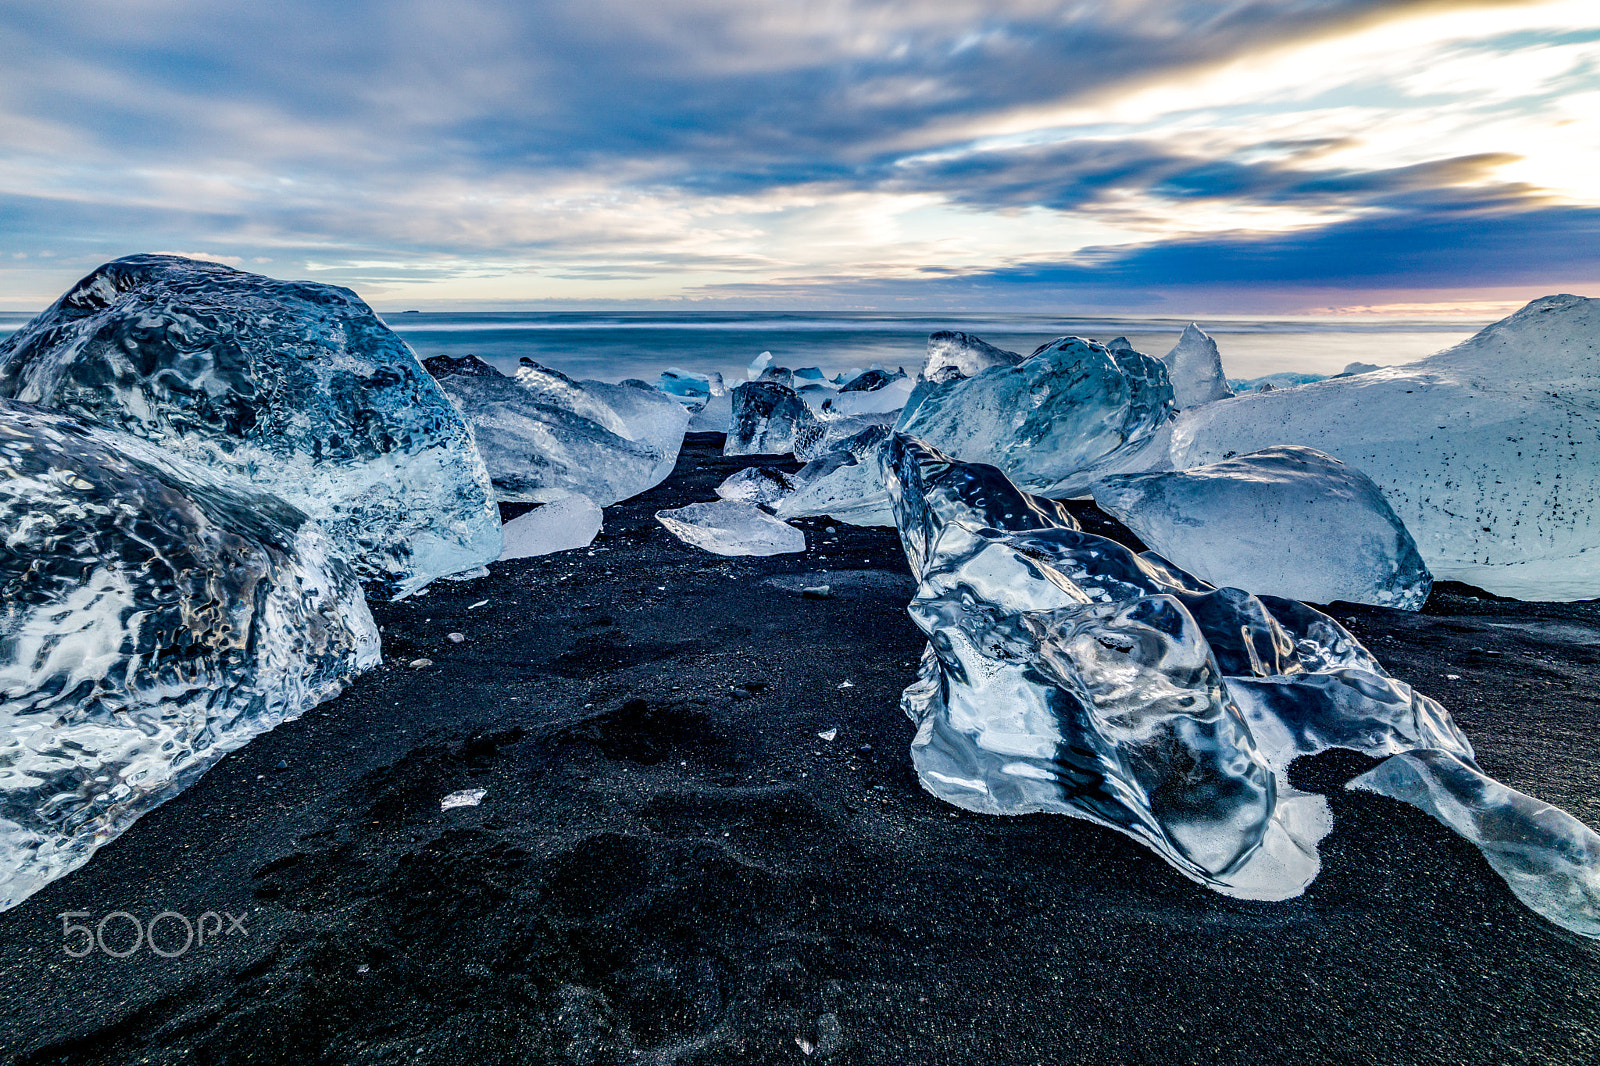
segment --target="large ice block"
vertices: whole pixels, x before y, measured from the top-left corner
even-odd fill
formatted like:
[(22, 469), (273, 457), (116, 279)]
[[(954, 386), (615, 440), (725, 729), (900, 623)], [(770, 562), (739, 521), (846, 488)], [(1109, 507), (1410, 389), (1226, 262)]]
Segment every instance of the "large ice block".
[(226, 472), (189, 463), (175, 452), (69, 416), (7, 401), (0, 401), (0, 699), (0, 910), (15, 905), (48, 882), (77, 868), (136, 819), (187, 786), (224, 754), (333, 695), (379, 660), (379, 636), (356, 577), (320, 524), (270, 494), (221, 484)]
[(242, 490), (273, 493), (320, 521), (375, 592), (406, 594), (438, 576), (472, 569), (499, 555), (499, 523), (487, 472), (462, 419), (404, 342), (347, 289), (307, 282), (283, 282), (212, 263), (158, 255), (136, 255), (105, 264), (0, 345), (0, 395), (84, 417), (160, 445), (196, 463), (217, 469)]
[(692, 504), (681, 508), (657, 512), (656, 517), (674, 536), (688, 544), (716, 554), (728, 556), (762, 556), (805, 551), (804, 532), (773, 517), (753, 504), (720, 499), (712, 502)]
[(1194, 323), (1189, 323), (1176, 344), (1163, 359), (1172, 385), (1175, 405), (1181, 410), (1233, 396), (1224, 373), (1218, 348), (1214, 340)]
[(724, 455), (782, 455), (794, 452), (796, 429), (816, 418), (790, 387), (771, 382), (747, 382), (731, 390), (731, 419), (724, 447)]
[(1098, 505), (1125, 524), (1144, 544), (1183, 569), (1211, 584), (1324, 604), (1340, 600), (1411, 610), (1421, 610), (1433, 582), (1410, 534), (1369, 477), (1310, 448), (1283, 445), (1185, 471), (1112, 476), (1095, 482), (1088, 488)]
[(1278, 444), (1305, 445), (1359, 469), (1375, 482), (1413, 537), (1433, 577), (1469, 583), (1500, 595), (1541, 600), (1569, 600), (1600, 597), (1600, 380), (1595, 353), (1600, 344), (1600, 300), (1562, 294), (1539, 299), (1460, 344), (1419, 361), (1271, 392), (1256, 392), (1182, 411), (1171, 428), (1170, 462), (1177, 468), (1195, 467)]
[(622, 421), (626, 437), (657, 452), (661, 456), (650, 474), (650, 487), (664, 481), (674, 470), (692, 415), (680, 404), (643, 381), (632, 379), (616, 384), (584, 379), (580, 384), (586, 393), (615, 412)]
[(1144, 445), (1173, 415), (1172, 389), (1161, 361), (1131, 350), (1111, 351), (1096, 342), (1069, 337), (1052, 342), (1016, 366), (993, 366), (972, 377), (932, 387), (915, 408), (908, 406), (896, 427), (962, 460), (993, 464), (1029, 491), (1058, 498), (1077, 494), (1118, 458)]

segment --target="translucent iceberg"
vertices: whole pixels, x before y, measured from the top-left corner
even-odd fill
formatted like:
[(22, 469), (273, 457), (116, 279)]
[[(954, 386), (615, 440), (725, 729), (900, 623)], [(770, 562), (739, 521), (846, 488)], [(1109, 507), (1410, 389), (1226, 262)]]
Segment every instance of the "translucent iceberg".
[(799, 483), (791, 474), (769, 467), (753, 467), (739, 471), (725, 479), (716, 489), (719, 498), (770, 508), (797, 490)]
[(603, 517), (602, 509), (586, 496), (574, 494), (543, 505), (506, 523), (503, 527), (505, 546), (500, 559), (505, 560), (539, 556), (589, 546), (602, 529)]
[(1194, 323), (1189, 323), (1175, 346), (1164, 358), (1173, 390), (1175, 403), (1178, 409), (1186, 409), (1216, 400), (1228, 398), (1234, 395), (1227, 383), (1216, 342)]
[(723, 454), (728, 455), (760, 454), (765, 455), (782, 455), (794, 452), (796, 429), (816, 418), (792, 390), (784, 385), (768, 382), (747, 382), (731, 391), (731, 418)]
[(626, 424), (618, 413), (577, 381), (560, 372), (523, 356), (515, 373), (515, 381), (539, 403), (565, 410), (580, 416), (625, 439), (632, 439)]
[(701, 374), (674, 367), (670, 367), (660, 375), (656, 387), (673, 396), (686, 406), (695, 409), (703, 407), (708, 398), (725, 393), (721, 373)]
[(71, 413), (160, 445), (195, 463), (216, 469), (243, 491), (270, 492), (322, 522), (360, 574), (378, 592), (407, 594), (439, 576), (476, 568), (500, 553), (499, 521), (487, 472), (464, 422), (404, 342), (347, 289), (305, 282), (283, 282), (209, 262), (139, 254), (100, 267), (0, 345), (0, 396)]
[(190, 464), (174, 452), (69, 416), (0, 400), (0, 616), (0, 909), (6, 909), (79, 865), (143, 814), (183, 789), (227, 752), (340, 692), (348, 681), (379, 662), (379, 636), (356, 577), (319, 524), (273, 496), (221, 486), (217, 469)]
[(1284, 445), (1185, 471), (1112, 476), (1095, 482), (1088, 488), (1098, 505), (1125, 524), (1146, 545), (1181, 568), (1211, 584), (1324, 604), (1342, 600), (1419, 611), (1433, 584), (1413, 539), (1372, 481), (1355, 469), (1312, 449)]
[[(469, 355), (459, 359), (432, 357), (426, 363), (445, 393), (470, 424), (499, 500), (523, 502), (551, 502), (573, 493), (587, 496), (600, 506), (607, 506), (646, 491), (670, 473), (671, 465), (661, 451), (644, 442), (631, 440), (572, 410), (549, 401), (572, 397), (570, 389), (549, 387), (538, 393)], [(619, 415), (608, 407), (607, 421), (627, 433), (629, 428)], [(580, 397), (582, 407), (593, 410), (605, 403), (585, 394)], [(567, 379), (580, 394), (583, 388)]]
[[(1292, 790), (1284, 774), (1294, 757), (1340, 746), (1388, 759), (1359, 782), (1441, 813), (1478, 843), (1498, 868), (1518, 840), (1528, 845), (1507, 884), (1536, 911), (1580, 932), (1592, 927), (1599, 850), (1586, 829), (1482, 776), (1469, 744), (1442, 707), (1394, 678), (1334, 619), (1293, 600), (1212, 587), (1150, 552), (1138, 557), (1113, 541), (1082, 533), (1056, 503), (1022, 492), (995, 467), (956, 462), (906, 435), (895, 435), (879, 452), (903, 545), (919, 584), (909, 613), (929, 637), (917, 680), (905, 690), (902, 706), (918, 728), (911, 750), (920, 781), (932, 793), (963, 808), (989, 813), (1060, 812), (1108, 825), (1147, 845), (1187, 877), (1231, 896), (1274, 900), (1298, 895), (1319, 871), (1318, 842), (1330, 826), (1325, 799)], [(1457, 779), (1422, 794), (1405, 780), (1413, 762)]]
[(908, 406), (896, 427), (959, 459), (996, 465), (1028, 491), (1057, 498), (1079, 494), (1100, 473), (1111, 473), (1114, 461), (1144, 446), (1173, 415), (1172, 391), (1164, 363), (1129, 349), (1113, 352), (1093, 341), (1065, 337), (1046, 346), (1016, 366), (995, 366), (968, 378), (933, 387), (915, 408)]
[(825, 515), (856, 526), (895, 526), (895, 520), (881, 472), (878, 451), (891, 432), (887, 424), (870, 425), (841, 443), (831, 451), (807, 463), (793, 478), (796, 488), (778, 500), (774, 508), (775, 515), (783, 520)]
[(656, 517), (673, 535), (688, 544), (723, 556), (764, 556), (805, 551), (806, 545), (802, 531), (779, 520), (752, 504), (725, 499), (657, 512)]
[(890, 414), (903, 410), (917, 383), (901, 372), (891, 373), (879, 367), (875, 367), (856, 376), (840, 387), (835, 396), (822, 398), (819, 408), (819, 415), (824, 418), (831, 418), (877, 414)]
[(1542, 600), (1584, 599), (1600, 595), (1600, 423), (1600, 376), (1595, 373), (1595, 351), (1600, 342), (1600, 300), (1564, 295), (1544, 297), (1452, 348), (1413, 363), (1210, 403), (1181, 413), (1171, 429), (1170, 464), (1178, 469), (1198, 466), (1277, 444), (1301, 444), (1329, 454), (1370, 476), (1410, 532), (1434, 578), (1467, 582), (1499, 595)]

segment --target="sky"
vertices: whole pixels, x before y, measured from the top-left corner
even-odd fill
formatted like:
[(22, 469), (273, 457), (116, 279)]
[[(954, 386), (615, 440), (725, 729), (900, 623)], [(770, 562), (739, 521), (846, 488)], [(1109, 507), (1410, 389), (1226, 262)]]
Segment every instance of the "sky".
[(348, 285), (379, 308), (544, 307), (919, 309), (1494, 316), (1550, 291), (1600, 296), (1600, 3), (1328, 0), (899, 0), (271, 0), (76, 0), (73, 4), (0, 1), (0, 309), (36, 311), (100, 262), (139, 251), (208, 257), (266, 274)]

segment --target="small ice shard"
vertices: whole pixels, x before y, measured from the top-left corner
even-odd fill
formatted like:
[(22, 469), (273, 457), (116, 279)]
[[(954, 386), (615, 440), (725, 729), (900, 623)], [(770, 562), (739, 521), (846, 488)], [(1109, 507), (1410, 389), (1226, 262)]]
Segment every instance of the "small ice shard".
[(777, 502), (773, 513), (783, 520), (824, 515), (858, 526), (894, 526), (894, 517), (883, 481), (877, 454), (879, 448), (892, 431), (886, 426), (872, 424), (828, 453), (808, 463), (794, 477), (798, 488)]
[(1069, 337), (1047, 344), (1015, 367), (993, 367), (975, 376), (934, 387), (913, 411), (909, 407), (895, 427), (958, 459), (995, 465), (1027, 491), (1056, 498), (1077, 495), (1100, 474), (1119, 472), (1116, 461), (1139, 452), (1173, 416), (1172, 391), (1163, 362), (1128, 349), (1113, 353), (1098, 343)]
[(272, 495), (222, 482), (228, 472), (192, 464), (172, 450), (56, 412), (0, 400), (0, 728), (0, 911), (15, 905), (47, 883), (77, 868), (144, 814), (191, 784), (223, 755), (339, 693), (350, 680), (379, 663), (379, 635), (357, 579), (321, 525)]
[(848, 689), (854, 687), (853, 682), (847, 679), (846, 679), (837, 686), (838, 689)]
[(920, 380), (938, 384), (974, 376), (994, 366), (1015, 366), (1023, 361), (1023, 355), (996, 347), (974, 336), (958, 331), (939, 331), (931, 334), (928, 341), (926, 362), (919, 376)]
[(1541, 298), (1462, 343), (1419, 361), (1270, 393), (1254, 393), (1184, 411), (1171, 426), (1170, 466), (1181, 470), (1277, 444), (1301, 444), (1332, 456), (1370, 476), (1408, 529), (1434, 578), (1469, 583), (1499, 595), (1541, 600), (1587, 599), (1600, 595), (1600, 420), (1600, 375), (1596, 374), (1595, 350), (1600, 331), (1600, 300), (1560, 294)]
[(484, 600), (477, 601), (469, 605), (467, 609), (471, 610), (488, 605), (491, 601), (486, 599)]
[(819, 738), (829, 742), (835, 740), (838, 734), (838, 729), (835, 727), (816, 733)]
[(801, 589), (802, 597), (808, 599), (817, 599), (817, 600), (830, 598), (831, 594), (831, 586), (827, 584), (815, 586), (808, 586)]
[(505, 546), (501, 561), (538, 556), (585, 547), (591, 544), (602, 528), (603, 510), (586, 496), (574, 494), (541, 506), (506, 523), (503, 528)]
[(466, 638), (465, 634), (453, 631), (446, 634), (448, 641), (458, 644), (465, 642)]
[(1478, 847), (1488, 862), (1523, 904), (1553, 923), (1586, 937), (1600, 938), (1600, 836), (1571, 815), (1489, 778), (1470, 760), (1452, 752), (1424, 749), (1395, 755), (1349, 783), (1347, 787), (1385, 795), (1416, 806)]
[(1237, 587), (1255, 593), (1321, 603), (1347, 601), (1420, 611), (1433, 582), (1412, 538), (1371, 480), (1340, 462), (1309, 448), (1282, 446), (1179, 472), (1118, 475), (1095, 482), (1089, 489), (1097, 504), (1127, 526), (1147, 546), (1180, 568), (1213, 585)]
[(688, 544), (723, 556), (763, 556), (806, 551), (804, 532), (773, 517), (752, 504), (720, 500), (657, 512), (656, 517), (674, 536)]
[(1176, 407), (1181, 410), (1233, 396), (1223, 371), (1219, 352), (1214, 340), (1192, 322), (1187, 326), (1176, 345), (1163, 359), (1168, 371)]
[(794, 476), (772, 467), (752, 467), (736, 472), (723, 481), (716, 489), (719, 498), (766, 507), (771, 507), (796, 490), (799, 485)]
[(747, 369), (747, 380), (756, 381), (772, 362), (773, 356), (770, 351), (762, 351), (749, 365)]
[(575, 493), (588, 496), (603, 507), (644, 492), (671, 471), (661, 450), (618, 433), (555, 401), (568, 402), (597, 414), (604, 408), (606, 421), (626, 434), (629, 428), (618, 413), (563, 376), (523, 367), (523, 377), (538, 387), (538, 392), (469, 356), (462, 359), (430, 358), (425, 365), (435, 374), (442, 389), (470, 424), (500, 501), (547, 502)]
[(731, 390), (731, 419), (724, 447), (723, 455), (743, 455), (747, 454), (780, 455), (793, 453), (797, 427), (815, 418), (791, 388), (770, 382), (749, 382)]
[(407, 663), (408, 667), (414, 669), (421, 669), (433, 666), (434, 664), (433, 660), (426, 658), (418, 658), (412, 660)]
[(134, 255), (102, 265), (0, 345), (0, 396), (70, 413), (140, 438), (218, 473), (243, 492), (269, 492), (322, 523), (374, 593), (404, 596), (441, 576), (475, 568), (499, 554), (499, 524), (487, 472), (466, 426), (407, 345), (347, 289), (307, 282), (283, 282), (213, 263), (160, 255)]
[(488, 790), (481, 788), (457, 790), (445, 796), (440, 801), (441, 812), (458, 808), (479, 806), (485, 797)]

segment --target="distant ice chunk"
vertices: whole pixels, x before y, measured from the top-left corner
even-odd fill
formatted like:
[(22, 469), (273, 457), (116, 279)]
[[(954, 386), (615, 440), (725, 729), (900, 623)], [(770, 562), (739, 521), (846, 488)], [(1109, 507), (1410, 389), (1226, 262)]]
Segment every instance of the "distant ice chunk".
[(1387, 368), (1383, 365), (1356, 361), (1347, 364), (1344, 368), (1336, 377), (1351, 376), (1370, 372)]
[(939, 331), (931, 334), (928, 341), (926, 362), (919, 376), (921, 380), (939, 384), (974, 376), (993, 366), (1015, 366), (1025, 359), (1021, 354), (1001, 349), (974, 336), (958, 331)]
[(1194, 323), (1189, 323), (1174, 348), (1163, 358), (1172, 386), (1176, 408), (1182, 410), (1235, 395), (1227, 383), (1216, 342)]
[(747, 380), (752, 381), (758, 380), (762, 374), (772, 362), (773, 356), (770, 351), (762, 351), (749, 365), (747, 369)]
[(791, 388), (770, 382), (747, 382), (731, 391), (731, 420), (724, 447), (724, 455), (782, 455), (794, 452), (796, 430), (815, 417)]
[(723, 481), (716, 489), (719, 498), (770, 508), (797, 489), (798, 483), (792, 475), (772, 467), (752, 467), (736, 472)]
[(469, 422), (500, 501), (549, 502), (575, 493), (590, 497), (598, 505), (607, 506), (643, 492), (663, 479), (672, 468), (661, 451), (642, 441), (632, 440), (552, 401), (577, 395), (581, 406), (592, 410), (599, 406), (611, 411), (607, 421), (628, 433), (620, 415), (567, 379), (544, 378), (536, 383), (548, 387), (536, 392), (470, 356), (459, 359), (435, 357), (425, 361), (444, 391)]
[(1030, 492), (1057, 498), (1078, 494), (1100, 474), (1116, 472), (1115, 461), (1143, 447), (1173, 416), (1172, 390), (1162, 361), (1128, 349), (1112, 352), (1096, 342), (1062, 337), (1015, 366), (992, 367), (974, 377), (934, 386), (915, 409), (908, 408), (896, 428), (962, 460), (993, 464)]
[(1542, 600), (1586, 599), (1600, 595), (1600, 388), (1594, 353), (1600, 342), (1600, 300), (1562, 295), (1541, 298), (1457, 346), (1416, 362), (1264, 394), (1254, 393), (1181, 412), (1171, 429), (1170, 463), (1181, 470), (1281, 443), (1316, 448), (1360, 470), (1375, 482), (1413, 537), (1434, 578), (1467, 582), (1499, 595)]
[(441, 812), (459, 808), (480, 806), (488, 791), (483, 788), (475, 788), (456, 791), (448, 794), (441, 799)]
[(585, 495), (573, 494), (543, 505), (508, 522), (503, 527), (505, 546), (500, 560), (540, 556), (590, 545), (603, 527), (603, 510)]
[(160, 255), (135, 255), (102, 265), (0, 345), (0, 396), (67, 412), (144, 439), (202, 466), (214, 468), (243, 491), (272, 493), (321, 522), (375, 593), (406, 595), (440, 576), (480, 566), (500, 553), (499, 524), (487, 471), (466, 426), (407, 345), (347, 289), (307, 282), (278, 281), (218, 264)]
[(753, 504), (723, 500), (657, 512), (656, 517), (674, 536), (688, 544), (723, 556), (763, 556), (806, 551), (804, 532), (773, 517)]
[(1419, 611), (1433, 584), (1414, 541), (1376, 486), (1364, 474), (1312, 449), (1283, 445), (1185, 471), (1112, 476), (1093, 483), (1089, 490), (1096, 502), (1164, 558), (1212, 585), (1237, 587), (1256, 593), (1321, 603), (1341, 600)]
[(318, 522), (242, 480), (238, 489), (221, 484), (230, 472), (190, 463), (165, 444), (151, 444), (76, 418), (0, 400), (0, 603), (0, 909), (12, 907), (50, 881), (75, 869), (142, 815), (188, 786), (224, 754), (340, 692), (350, 680), (379, 662), (379, 636), (356, 576)]
[(855, 435), (841, 442), (832, 450), (808, 463), (794, 477), (797, 488), (777, 501), (774, 513), (783, 520), (824, 515), (857, 526), (895, 526), (895, 520), (878, 461), (878, 450), (891, 431), (887, 425), (878, 424), (866, 427)]
[(766, 367), (756, 380), (762, 382), (770, 382), (792, 388), (794, 386), (793, 375), (789, 368), (783, 367)]
[(793, 371), (793, 387), (798, 387), (808, 384), (826, 384), (828, 379), (821, 369), (816, 367), (802, 367)]
[(656, 388), (671, 395), (684, 405), (692, 410), (703, 408), (707, 400), (726, 391), (720, 373), (700, 374), (677, 367), (670, 367), (659, 375)]

